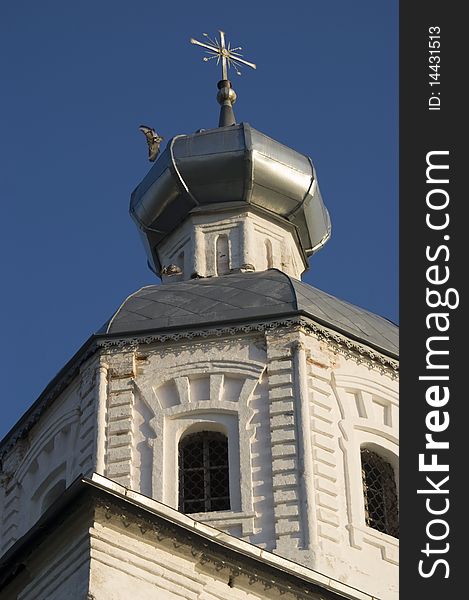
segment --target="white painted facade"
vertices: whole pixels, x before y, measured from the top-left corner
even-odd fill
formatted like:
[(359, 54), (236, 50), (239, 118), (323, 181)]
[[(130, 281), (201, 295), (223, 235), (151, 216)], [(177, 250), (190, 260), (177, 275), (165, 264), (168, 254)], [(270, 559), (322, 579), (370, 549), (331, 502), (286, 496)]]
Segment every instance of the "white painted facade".
[(0, 545), (2, 554), (17, 540), (29, 530), (45, 510), (80, 473), (92, 471), (95, 463), (96, 403), (92, 388), (83, 377), (76, 377), (54, 402), (50, 408), (27, 436), (18, 440), (13, 439), (12, 444), (2, 460), (1, 485), (0, 495), (1, 533)]
[(182, 435), (195, 430), (218, 430), (228, 435), (230, 470), (231, 511), (193, 514), (197, 519), (382, 599), (397, 597), (398, 540), (365, 525), (360, 449), (364, 446), (377, 450), (397, 467), (398, 446), (397, 381), (391, 367), (384, 367), (379, 355), (372, 358), (327, 337), (327, 332), (298, 325), (212, 339), (143, 344), (126, 348), (105, 347), (83, 364), (80, 372), (42, 416), (26, 438), (13, 445), (4, 462), (2, 493), (2, 547), (3, 551), (30, 528), (59, 491), (82, 473), (96, 472), (172, 507), (178, 507), (178, 442)]
[(325, 599), (376, 600), (372, 596), (356, 590), (340, 582), (251, 545), (201, 523), (172, 509), (95, 474), (89, 479), (81, 478), (71, 487), (62, 507), (47, 514), (41, 519), (41, 524), (17, 551), (15, 560), (1, 564), (0, 575), (3, 600), (125, 600), (129, 598), (156, 598), (163, 600), (223, 600), (228, 597), (234, 600), (321, 600)]
[[(263, 271), (270, 268), (276, 268), (299, 280), (308, 266), (307, 260), (293, 226), (287, 221), (271, 217), (267, 218), (258, 211), (244, 207), (233, 207), (227, 210), (226, 205), (212, 205), (209, 210), (200, 208), (193, 211), (189, 216), (158, 248), (158, 257), (163, 267), (161, 278), (163, 282), (185, 280), (196, 277), (214, 277), (240, 271)], [(175, 274), (169, 275), (165, 274), (169, 266), (177, 268)]]
[[(0, 555), (12, 547), (80, 475), (98, 474), (173, 509), (178, 509), (178, 445), (183, 436), (199, 431), (218, 431), (228, 438), (230, 510), (192, 514), (195, 519), (275, 555), (286, 558), (344, 584), (355, 599), (371, 596), (386, 600), (397, 599), (398, 539), (366, 525), (360, 448), (372, 449), (392, 465), (397, 480), (398, 432), (398, 390), (396, 361), (361, 342), (300, 314), (262, 320), (262, 316), (243, 322), (242, 318), (217, 330), (190, 325), (157, 335), (140, 330), (120, 339), (104, 333), (86, 344), (2, 444)], [(191, 598), (205, 600), (226, 598), (226, 583), (199, 567), (190, 555), (177, 556), (168, 549), (120, 532), (121, 527), (101, 520), (90, 528), (91, 554), (81, 554), (80, 538), (70, 546), (51, 548), (48, 573), (70, 572), (70, 587), (43, 579), (44, 557), (34, 557), (38, 564), (35, 586), (44, 584), (44, 593), (35, 596), (34, 588), (23, 587), (19, 598), (75, 598), (74, 590), (88, 590), (88, 599), (153, 598)], [(298, 279), (308, 264), (295, 227), (289, 221), (239, 203), (197, 207), (157, 248), (163, 282), (174, 282), (275, 268)], [(241, 600), (278, 597), (242, 586), (228, 596)]]

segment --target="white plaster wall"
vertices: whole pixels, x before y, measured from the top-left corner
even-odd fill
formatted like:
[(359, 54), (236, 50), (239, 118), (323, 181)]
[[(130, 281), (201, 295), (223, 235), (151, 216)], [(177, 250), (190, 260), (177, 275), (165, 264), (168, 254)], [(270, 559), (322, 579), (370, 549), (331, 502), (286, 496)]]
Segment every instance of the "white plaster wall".
[[(135, 509), (133, 502), (143, 499), (132, 491), (129, 495), (130, 503), (116, 502), (114, 496), (77, 497), (67, 510), (57, 515), (56, 527), (43, 530), (33, 543), (23, 547), (17, 559), (23, 568), (16, 569), (14, 563), (9, 565), (11, 577), (1, 591), (2, 600), (127, 600), (131, 598), (173, 600), (277, 600), (294, 600), (300, 596), (318, 599), (323, 595), (311, 589), (310, 582), (330, 590), (342, 592), (352, 600), (371, 600), (371, 597), (315, 573), (297, 569), (293, 564), (280, 563), (271, 556), (256, 551), (256, 559), (262, 561), (253, 568), (251, 547), (229, 539), (215, 530), (204, 528), (183, 517), (181, 527), (174, 525), (174, 515), (165, 508), (168, 518)], [(291, 577), (295, 572), (299, 576), (295, 583)], [(220, 546), (210, 543), (211, 539), (221, 542)], [(160, 513), (161, 507), (156, 507), (156, 513)]]
[[(271, 219), (267, 219), (252, 211), (244, 210), (225, 210), (211, 214), (199, 214), (195, 212), (188, 217), (181, 226), (168, 236), (158, 249), (158, 255), (163, 268), (175, 264), (183, 273), (162, 277), (163, 282), (189, 279), (195, 274), (202, 277), (211, 277), (241, 270), (250, 265), (250, 270), (261, 271), (271, 268), (277, 268), (298, 279), (308, 267), (299, 248), (293, 227), (286, 223), (282, 224)], [(228, 257), (221, 261), (218, 255), (217, 240), (223, 235), (228, 241)], [(220, 272), (219, 261), (223, 266), (223, 272)]]
[(222, 430), (229, 438), (231, 511), (194, 514), (197, 519), (384, 599), (396, 598), (398, 540), (365, 526), (359, 447), (366, 445), (380, 451), (397, 468), (398, 415), (397, 381), (381, 368), (381, 363), (296, 327), (232, 336), (108, 349), (89, 361), (24, 440), (20, 441), (5, 460), (2, 488), (2, 548), (3, 552), (37, 520), (46, 494), (63, 478), (68, 486), (78, 474), (94, 470), (130, 488), (177, 508), (177, 446), (182, 434), (198, 429)]
[(93, 472), (95, 465), (94, 461), (96, 437), (96, 364), (96, 358), (83, 366), (80, 374), (59, 395), (24, 439), (19, 440), (3, 459), (1, 483), (0, 554), (2, 554), (33, 525), (61, 490), (71, 484), (79, 474)]
[(142, 532), (132, 524), (125, 529), (117, 524), (114, 519), (107, 521), (99, 519), (91, 530), (91, 548), (90, 597), (98, 600), (127, 600), (131, 598), (171, 600), (224, 600), (228, 598), (235, 600), (274, 600), (278, 598), (285, 600), (293, 600), (297, 596), (284, 589), (280, 592), (275, 586), (267, 587), (261, 582), (257, 583), (246, 575), (240, 575), (230, 582), (230, 569), (202, 562), (197, 554), (191, 552), (192, 546), (174, 542), (163, 535), (158, 543), (151, 534)]
[[(266, 362), (265, 345), (261, 337), (243, 336), (202, 342), (175, 343), (139, 349), (138, 368), (134, 378), (131, 408), (134, 417), (129, 464), (130, 487), (175, 508), (178, 508), (178, 444), (182, 435), (198, 430), (218, 430), (228, 436), (231, 511), (198, 514), (197, 518), (267, 548), (272, 548), (274, 541), (272, 513), (270, 436), (268, 420), (264, 417), (268, 411), (266, 385), (264, 375)], [(111, 435), (109, 443), (117, 443)]]
[(381, 598), (396, 598), (398, 591), (398, 539), (367, 526), (365, 521), (360, 452), (362, 446), (371, 447), (392, 464), (398, 478), (398, 381), (388, 373), (381, 372), (377, 365), (349, 354), (333, 352), (327, 342), (304, 336), (308, 374), (308, 391), (310, 402), (310, 419), (312, 439), (314, 504), (318, 548), (315, 568), (344, 582)]
[(269, 423), (269, 414), (267, 380), (267, 376), (265, 372), (252, 397), (251, 404), (254, 415), (252, 419), (253, 435), (251, 439), (251, 458), (253, 505), (254, 511), (256, 516), (254, 520), (254, 531), (249, 537), (250, 542), (271, 551), (275, 548), (274, 506), (272, 488), (272, 450)]
[(169, 342), (127, 351), (127, 358), (118, 357), (123, 366), (110, 368), (108, 405), (107, 476), (174, 508), (178, 508), (178, 441), (186, 432), (206, 429), (223, 431), (228, 437), (229, 450), (231, 511), (193, 514), (195, 518), (357, 588), (386, 599), (395, 598), (397, 591), (398, 540), (366, 526), (365, 522), (360, 457), (360, 446), (370, 445), (397, 466), (397, 381), (381, 368), (381, 364), (351, 350), (295, 328), (199, 341)]
[(25, 568), (17, 573), (12, 582), (1, 593), (2, 600), (88, 600), (90, 557), (88, 532), (81, 522), (69, 520), (56, 530), (55, 534), (36, 546), (25, 562)]

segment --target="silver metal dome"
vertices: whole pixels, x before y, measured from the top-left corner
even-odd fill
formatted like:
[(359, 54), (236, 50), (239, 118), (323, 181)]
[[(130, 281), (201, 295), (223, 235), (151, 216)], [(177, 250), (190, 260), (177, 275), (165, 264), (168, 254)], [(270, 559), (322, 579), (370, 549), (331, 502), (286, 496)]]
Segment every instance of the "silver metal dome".
[(295, 226), (299, 243), (306, 256), (311, 255), (322, 247), (330, 237), (331, 229), (329, 214), (323, 203), (314, 167), (309, 158), (259, 132), (246, 123), (173, 137), (149, 172), (131, 195), (130, 214), (140, 229), (148, 255), (150, 266), (156, 271), (159, 265), (155, 250), (162, 240), (177, 227), (194, 208), (225, 204), (228, 208), (235, 205), (249, 205), (254, 209), (288, 221)]

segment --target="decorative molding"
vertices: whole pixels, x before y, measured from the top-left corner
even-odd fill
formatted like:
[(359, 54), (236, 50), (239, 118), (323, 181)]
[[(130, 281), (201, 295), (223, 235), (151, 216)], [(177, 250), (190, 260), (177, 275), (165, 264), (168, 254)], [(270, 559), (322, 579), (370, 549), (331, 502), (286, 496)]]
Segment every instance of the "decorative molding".
[(244, 561), (225, 549), (217, 546), (212, 542), (202, 540), (195, 534), (176, 525), (157, 517), (151, 518), (136, 507), (123, 507), (111, 499), (102, 497), (98, 495), (95, 499), (95, 505), (98, 510), (98, 514), (95, 513), (95, 520), (99, 522), (99, 511), (107, 521), (116, 520), (133, 534), (139, 534), (149, 542), (153, 541), (164, 545), (174, 552), (185, 547), (195, 561), (202, 567), (206, 565), (218, 572), (225, 571), (227, 578), (231, 583), (231, 587), (236, 587), (236, 578), (241, 577), (245, 578), (243, 585), (247, 584), (251, 586), (257, 583), (261, 584), (265, 590), (274, 589), (287, 599), (292, 597), (298, 600), (318, 599), (329, 597), (326, 591), (313, 590), (310, 583), (297, 583), (282, 573), (282, 577), (276, 578), (270, 568), (254, 564), (250, 561)]
[(399, 541), (391, 536), (371, 528), (371, 527), (350, 524), (346, 526), (350, 533), (351, 545), (358, 549), (362, 549), (365, 542), (379, 549), (381, 552), (382, 559), (395, 565), (399, 565)]
[[(273, 515), (275, 528), (276, 550), (279, 554), (308, 549), (311, 541), (308, 537), (308, 515), (304, 508), (308, 505), (301, 464), (303, 450), (300, 446), (301, 442), (298, 434), (302, 419), (298, 405), (298, 380), (291, 374), (297, 370), (294, 364), (294, 348), (297, 341), (291, 336), (276, 336), (272, 333), (267, 338), (267, 374), (272, 474)], [(285, 372), (285, 366), (288, 366), (288, 377), (281, 377)]]
[(345, 357), (354, 359), (357, 364), (366, 364), (371, 368), (390, 375), (396, 379), (399, 366), (398, 361), (368, 346), (345, 336), (304, 317), (291, 317), (289, 318), (227, 325), (223, 327), (215, 327), (162, 332), (156, 332), (152, 334), (144, 333), (130, 337), (125, 337), (101, 339), (97, 339), (97, 345), (108, 350), (125, 347), (129, 345), (137, 346), (143, 344), (163, 343), (169, 341), (191, 340), (195, 338), (206, 338), (239, 335), (254, 332), (262, 332), (283, 329), (300, 328), (305, 333), (314, 335), (320, 340), (326, 341), (332, 345), (332, 351)]
[(329, 372), (321, 377), (315, 373), (311, 361), (311, 351), (307, 350), (309, 399), (311, 414), (311, 427), (313, 442), (312, 452), (313, 456), (314, 485), (316, 501), (316, 520), (319, 539), (330, 541), (337, 544), (341, 542), (340, 528), (341, 524), (341, 513), (339, 505), (342, 488), (338, 466), (339, 455), (338, 450), (338, 434), (337, 425), (338, 411), (335, 406), (335, 399), (333, 391), (330, 385), (330, 377)]
[(50, 384), (25, 416), (22, 425), (11, 432), (11, 436), (6, 437), (0, 451), (0, 458), (4, 456), (38, 421), (45, 410), (79, 373), (79, 367), (98, 350), (103, 350), (111, 356), (119, 353), (123, 348), (135, 350), (139, 345), (205, 338), (241, 335), (251, 333), (287, 329), (296, 327), (329, 343), (333, 352), (354, 360), (358, 364), (364, 364), (373, 369), (394, 379), (398, 377), (398, 361), (357, 341), (351, 340), (345, 336), (304, 317), (295, 316), (287, 318), (226, 325), (227, 326), (160, 332), (149, 334), (144, 332), (130, 336), (115, 337), (93, 336), (78, 352)]
[(395, 386), (383, 381), (378, 381), (363, 377), (362, 375), (346, 374), (335, 371), (334, 376), (335, 383), (337, 387), (349, 389), (356, 389), (367, 392), (373, 395), (377, 395), (388, 399), (390, 403), (399, 406), (399, 393)]
[(241, 525), (243, 537), (254, 534), (254, 520), (257, 515), (255, 512), (231, 511), (225, 511), (222, 512), (193, 513), (195, 514), (189, 515), (196, 520), (207, 524), (218, 529), (224, 530), (237, 525)]
[(49, 425), (45, 431), (40, 434), (31, 446), (27, 449), (20, 464), (19, 464), (15, 473), (16, 478), (20, 484), (30, 468), (33, 462), (37, 460), (40, 455), (45, 451), (48, 446), (54, 445), (56, 437), (59, 433), (68, 433), (78, 424), (80, 417), (80, 409), (74, 408), (61, 415)]
[[(132, 347), (108, 357), (109, 368), (108, 372), (106, 413), (107, 425), (107, 438), (105, 448), (104, 465), (105, 471), (108, 477), (126, 487), (131, 487), (133, 472), (133, 460), (135, 451), (133, 421), (134, 423), (135, 381), (136, 368), (135, 363), (135, 348)], [(119, 444), (111, 443), (119, 435), (126, 443)]]
[[(223, 526), (241, 525), (242, 537), (248, 537), (256, 531), (257, 525), (253, 520), (253, 492), (251, 463), (252, 457), (252, 430), (250, 426), (254, 415), (251, 400), (265, 369), (265, 363), (248, 359), (241, 362), (225, 352), (225, 359), (208, 360), (203, 348), (193, 349), (187, 358), (187, 364), (180, 359), (175, 368), (169, 360), (170, 366), (160, 360), (161, 352), (155, 351), (152, 357), (154, 363), (143, 366), (138, 385), (139, 398), (148, 408), (147, 422), (154, 434), (150, 451), (152, 456), (151, 497), (176, 508), (178, 501), (177, 479), (173, 477), (177, 469), (177, 443), (185, 430), (205, 424), (210, 428), (220, 426), (228, 437), (230, 476), (230, 494), (232, 511), (251, 516)], [(237, 382), (233, 397), (229, 395), (229, 385), (231, 378)], [(203, 381), (204, 385), (199, 398), (197, 389), (193, 389), (192, 384)], [(144, 440), (138, 431), (135, 438), (137, 447)]]
[[(395, 565), (398, 565), (398, 556), (399, 540), (365, 525), (363, 490), (361, 484), (361, 468), (360, 449), (363, 444), (371, 444), (397, 458), (398, 446), (398, 419), (397, 410), (389, 424), (379, 421), (373, 409), (373, 400), (375, 395), (390, 406), (395, 402), (396, 390), (389, 387), (354, 376), (338, 376), (334, 374), (331, 384), (340, 409), (342, 417), (338, 424), (342, 435), (339, 442), (344, 457), (348, 522), (347, 528), (351, 547), (361, 550), (365, 542), (378, 549), (383, 560)], [(355, 396), (355, 401), (350, 401), (350, 395)], [(370, 391), (363, 391), (364, 387)]]

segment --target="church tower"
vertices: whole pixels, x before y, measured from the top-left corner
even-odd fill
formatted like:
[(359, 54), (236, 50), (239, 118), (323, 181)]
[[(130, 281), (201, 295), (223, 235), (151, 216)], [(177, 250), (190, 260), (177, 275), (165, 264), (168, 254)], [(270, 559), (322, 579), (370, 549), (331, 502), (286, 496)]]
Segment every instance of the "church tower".
[[(397, 597), (398, 534), (397, 468), (398, 444), (397, 327), (389, 321), (300, 282), (309, 260), (330, 239), (331, 227), (312, 160), (244, 123), (236, 123), (232, 106), (237, 97), (226, 74), (228, 66), (252, 65), (226, 47), (223, 33), (216, 43), (191, 40), (219, 59), (223, 69), (217, 97), (221, 106), (219, 127), (172, 137), (131, 196), (130, 212), (143, 240), (149, 267), (162, 280), (132, 293), (66, 365), (2, 442), (1, 549), (10, 580), (18, 577), (9, 565), (22, 541), (53, 508), (61, 505), (80, 477), (108, 483), (122, 502), (144, 497), (170, 508), (174, 523), (178, 513), (227, 534), (227, 545), (245, 542), (262, 550), (266, 562), (285, 559), (302, 573), (316, 572), (317, 580), (340, 597), (392, 599)], [(172, 594), (170, 587), (161, 598), (198, 597)], [(234, 594), (231, 583), (225, 597), (245, 598)], [(274, 592), (267, 592), (255, 597), (276, 598)]]

